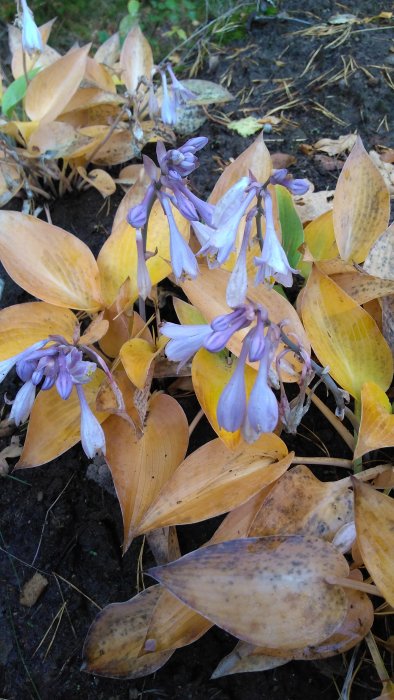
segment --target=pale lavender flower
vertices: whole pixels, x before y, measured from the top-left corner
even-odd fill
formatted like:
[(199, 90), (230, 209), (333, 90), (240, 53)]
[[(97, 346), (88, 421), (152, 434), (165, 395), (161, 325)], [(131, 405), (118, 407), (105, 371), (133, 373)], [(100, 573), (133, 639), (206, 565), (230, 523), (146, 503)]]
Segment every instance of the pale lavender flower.
[(30, 414), (35, 398), (36, 386), (31, 379), (23, 384), (23, 386), (18, 391), (14, 400), (10, 414), (10, 420), (13, 420), (17, 426), (26, 421)]
[(191, 223), (199, 241), (202, 246), (198, 254), (208, 256), (208, 262), (211, 267), (220, 266), (226, 261), (235, 246), (238, 229), (242, 218), (255, 196), (255, 191), (245, 192), (249, 182), (249, 178), (242, 178), (225, 193), (214, 209), (210, 226), (197, 221)]
[(175, 103), (177, 107), (191, 100), (196, 99), (196, 95), (182, 84), (177, 78), (173, 70), (172, 69), (171, 65), (167, 65), (167, 69), (171, 79), (174, 97)]
[(176, 123), (176, 105), (175, 101), (172, 96), (170, 96), (168, 88), (167, 79), (165, 73), (161, 70), (162, 87), (163, 93), (162, 97), (161, 114), (161, 119), (164, 124), (173, 125)]
[(169, 359), (173, 361), (180, 362), (179, 369), (202, 347), (207, 337), (212, 334), (212, 329), (210, 325), (206, 324), (192, 325), (181, 325), (168, 322), (162, 325), (160, 329), (161, 334), (171, 339), (166, 346), (166, 354)]
[(140, 297), (145, 300), (149, 295), (151, 291), (152, 285), (148, 269), (146, 264), (143, 240), (140, 228), (136, 230), (137, 259), (137, 285)]
[(292, 175), (288, 173), (287, 169), (283, 168), (283, 169), (274, 170), (270, 178), (270, 183), (276, 185), (281, 185), (285, 187), (294, 195), (303, 195), (308, 191), (310, 184), (307, 179), (294, 179)]
[(249, 441), (255, 440), (259, 434), (264, 433), (272, 432), (275, 428), (278, 422), (279, 412), (278, 403), (274, 393), (268, 384), (269, 369), (274, 353), (279, 341), (279, 336), (280, 332), (278, 327), (271, 325), (266, 335), (264, 349), (260, 361), (257, 376), (250, 395), (247, 410), (247, 420), (244, 431), (244, 437)]
[(77, 384), (76, 387), (81, 409), (81, 441), (84, 452), (91, 460), (97, 453), (101, 453), (105, 455), (106, 449), (105, 434), (98, 420), (94, 415), (87, 402), (82, 386)]
[(235, 310), (229, 314), (222, 315), (214, 319), (211, 324), (213, 332), (204, 342), (204, 347), (211, 352), (217, 352), (224, 349), (234, 333), (250, 325), (254, 317), (254, 310), (251, 305), (245, 304)]
[(206, 145), (209, 140), (205, 137), (198, 137), (187, 140), (184, 145), (177, 149), (171, 149), (167, 152), (164, 145), (161, 141), (157, 143), (156, 152), (160, 168), (163, 174), (177, 179), (186, 177), (198, 167), (199, 163), (198, 158), (194, 155), (197, 151), (202, 149)]
[(194, 254), (182, 236), (178, 229), (172, 213), (171, 206), (167, 196), (163, 195), (159, 191), (158, 195), (169, 225), (170, 233), (170, 249), (171, 265), (176, 278), (179, 279), (185, 274), (194, 279), (198, 274), (198, 265)]
[(248, 282), (247, 267), (247, 253), (253, 220), (251, 217), (247, 219), (240, 249), (236, 263), (231, 273), (226, 292), (226, 301), (229, 306), (234, 308), (244, 303), (247, 291)]
[(273, 216), (272, 201), (270, 194), (266, 191), (264, 209), (265, 207), (266, 227), (263, 248), (261, 256), (255, 257), (254, 262), (258, 269), (255, 284), (274, 278), (279, 283), (287, 287), (292, 286), (293, 281), (292, 274), (297, 272), (289, 264), (286, 254), (279, 241), (276, 234)]
[(245, 365), (248, 353), (248, 343), (245, 339), (241, 352), (234, 371), (229, 381), (220, 396), (217, 408), (217, 418), (219, 426), (230, 432), (235, 432), (240, 428), (244, 420), (246, 411)]
[(26, 0), (21, 0), (22, 10), (22, 49), (31, 56), (35, 53), (43, 51), (44, 46), (40, 32), (34, 20), (34, 17), (32, 12), (28, 6)]
[(143, 201), (128, 210), (127, 221), (133, 228), (140, 229), (146, 225), (151, 208), (156, 195), (154, 185), (150, 184), (147, 189)]

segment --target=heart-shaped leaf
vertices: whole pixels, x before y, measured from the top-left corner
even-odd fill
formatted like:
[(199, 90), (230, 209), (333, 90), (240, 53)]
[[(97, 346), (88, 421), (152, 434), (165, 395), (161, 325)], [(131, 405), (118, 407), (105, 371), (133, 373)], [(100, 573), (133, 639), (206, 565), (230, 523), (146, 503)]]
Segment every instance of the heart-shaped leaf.
[(331, 586), (324, 581), (327, 575), (347, 576), (349, 570), (345, 559), (332, 545), (318, 538), (295, 536), (237, 539), (205, 547), (165, 566), (150, 569), (149, 573), (189, 606), (235, 636), (254, 644), (286, 649), (320, 643), (341, 626), (347, 612), (347, 600), (344, 591), (338, 586)]

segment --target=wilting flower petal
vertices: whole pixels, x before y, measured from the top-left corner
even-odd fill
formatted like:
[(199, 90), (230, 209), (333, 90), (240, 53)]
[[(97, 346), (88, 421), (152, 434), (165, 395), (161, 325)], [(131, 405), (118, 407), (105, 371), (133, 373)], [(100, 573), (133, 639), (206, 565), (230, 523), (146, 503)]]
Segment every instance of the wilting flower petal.
[(140, 297), (145, 300), (149, 295), (151, 291), (152, 285), (145, 258), (143, 240), (141, 230), (137, 228), (136, 234), (137, 256), (137, 285)]
[(247, 424), (244, 433), (245, 438), (250, 437), (248, 427), (253, 430), (257, 438), (260, 433), (272, 432), (277, 425), (279, 412), (278, 403), (274, 393), (268, 384), (268, 378), (269, 370), (273, 354), (277, 346), (279, 338), (279, 331), (278, 327), (270, 326), (265, 339), (265, 347), (260, 362), (257, 376), (250, 395), (247, 411)]
[(181, 325), (168, 322), (162, 325), (160, 331), (163, 335), (171, 339), (167, 344), (165, 350), (167, 357), (171, 360), (180, 362), (180, 368), (202, 347), (206, 338), (213, 333), (211, 326), (207, 324), (195, 325)]
[(100, 453), (105, 454), (106, 448), (104, 432), (99, 422), (91, 410), (87, 402), (82, 386), (76, 384), (76, 389), (77, 391), (81, 409), (81, 441), (84, 452), (88, 457), (92, 459), (96, 453)]
[(13, 420), (17, 426), (26, 421), (30, 414), (35, 398), (36, 387), (30, 379), (20, 388), (14, 400), (10, 415), (10, 420)]
[(246, 400), (245, 377), (244, 370), (248, 352), (248, 343), (244, 342), (242, 348), (236, 367), (229, 381), (220, 396), (217, 408), (217, 418), (219, 426), (230, 432), (234, 432), (239, 429), (244, 420), (246, 409)]
[(247, 266), (247, 252), (253, 219), (249, 219), (246, 223), (240, 251), (235, 265), (231, 273), (229, 282), (227, 286), (226, 295), (226, 301), (229, 306), (234, 308), (244, 303), (246, 295), (248, 283)]
[(279, 283), (287, 287), (291, 286), (293, 282), (292, 273), (298, 272), (290, 267), (286, 254), (281, 245), (276, 235), (273, 216), (272, 201), (271, 195), (267, 192), (265, 194), (265, 205), (266, 227), (263, 248), (261, 256), (254, 258), (254, 262), (258, 269), (256, 276), (256, 284), (268, 280), (273, 277)]
[(26, 0), (21, 0), (22, 8), (22, 49), (30, 55), (36, 52), (43, 52), (43, 44), (40, 32), (34, 20), (34, 17), (32, 12), (28, 6)]
[(162, 85), (163, 94), (162, 96), (161, 115), (161, 119), (164, 124), (172, 125), (176, 123), (176, 105), (174, 100), (170, 97), (168, 89), (167, 80), (165, 73), (161, 71)]
[(187, 88), (178, 80), (173, 71), (171, 66), (168, 64), (167, 69), (169, 74), (172, 82), (172, 86), (174, 94), (176, 106), (180, 105), (188, 101), (196, 98), (196, 95)]

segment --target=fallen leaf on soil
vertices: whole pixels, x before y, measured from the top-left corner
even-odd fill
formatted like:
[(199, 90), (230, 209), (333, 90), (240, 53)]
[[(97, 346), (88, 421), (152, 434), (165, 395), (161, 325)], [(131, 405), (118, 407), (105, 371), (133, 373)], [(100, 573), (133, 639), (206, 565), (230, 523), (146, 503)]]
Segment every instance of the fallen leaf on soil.
[(357, 134), (346, 134), (335, 139), (325, 138), (319, 140), (313, 145), (316, 150), (322, 151), (330, 156), (334, 156), (339, 155), (347, 151), (351, 151), (356, 142), (357, 138)]
[(11, 439), (10, 444), (4, 448), (0, 452), (0, 476), (4, 476), (8, 473), (9, 467), (7, 460), (14, 458), (19, 457), (22, 451), (22, 447), (20, 444), (20, 436), (12, 436)]
[(21, 592), (19, 601), (22, 606), (28, 607), (32, 607), (36, 603), (38, 599), (42, 594), (45, 589), (48, 585), (48, 580), (38, 572), (35, 572), (31, 579), (28, 580), (23, 586)]
[(328, 543), (320, 539), (297, 536), (279, 536), (234, 540), (201, 548), (165, 566), (152, 569), (147, 573), (158, 580), (180, 599), (195, 610), (230, 633), (250, 643), (284, 649), (316, 644), (324, 640), (339, 628), (347, 614), (347, 598), (342, 588), (325, 583), (325, 576), (348, 576), (349, 569), (345, 558)]
[(292, 165), (296, 163), (296, 158), (292, 155), (285, 153), (280, 152), (276, 152), (271, 154), (271, 159), (273, 168), (276, 169), (287, 168)]
[(263, 126), (258, 119), (252, 116), (250, 116), (239, 120), (233, 121), (226, 124), (227, 128), (234, 131), (240, 135), (240, 136), (247, 137), (252, 135), (263, 128)]
[(380, 154), (380, 158), (383, 162), (393, 164), (394, 162), (394, 149), (387, 149), (387, 150)]
[(310, 222), (333, 208), (333, 203), (334, 191), (330, 190), (316, 192), (309, 190), (306, 194), (294, 197), (296, 209), (303, 224)]
[(318, 167), (320, 166), (321, 169), (328, 172), (333, 171), (337, 171), (341, 170), (345, 162), (340, 160), (339, 159), (324, 155), (315, 155), (314, 160)]
[(375, 584), (390, 605), (394, 607), (394, 560), (392, 555), (394, 550), (394, 502), (392, 498), (376, 491), (373, 487), (363, 483), (357, 479), (353, 479), (353, 483), (355, 503), (355, 518), (357, 534), (357, 540), (364, 563)]

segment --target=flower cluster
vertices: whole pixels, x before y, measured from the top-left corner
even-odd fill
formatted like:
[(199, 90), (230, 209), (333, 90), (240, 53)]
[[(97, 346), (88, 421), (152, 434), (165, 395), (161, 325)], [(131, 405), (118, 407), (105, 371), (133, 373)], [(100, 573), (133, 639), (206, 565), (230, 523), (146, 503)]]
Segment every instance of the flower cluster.
[(100, 424), (92, 412), (86, 400), (82, 385), (88, 383), (97, 368), (96, 362), (84, 361), (82, 351), (73, 345), (68, 344), (63, 338), (59, 339), (51, 336), (34, 344), (22, 352), (0, 363), (0, 382), (15, 365), (17, 375), (23, 383), (13, 402), (10, 418), (17, 426), (27, 420), (32, 409), (36, 394), (36, 389), (48, 390), (55, 386), (59, 396), (66, 401), (70, 396), (74, 386), (77, 393), (81, 409), (81, 442), (86, 455), (91, 458), (99, 451), (105, 453), (105, 436)]
[[(181, 362), (181, 367), (200, 347), (216, 353), (225, 348), (233, 334), (241, 329), (251, 326), (243, 341), (240, 355), (231, 378), (221, 394), (217, 409), (218, 425), (231, 433), (241, 428), (246, 441), (253, 442), (262, 433), (273, 431), (277, 425), (279, 414), (277, 400), (269, 384), (269, 371), (280, 337), (280, 328), (269, 321), (266, 311), (258, 304), (245, 303), (230, 313), (215, 318), (211, 324), (191, 325), (179, 325), (165, 322), (161, 328), (162, 334), (171, 339), (165, 348), (168, 359)], [(246, 361), (259, 362), (257, 376), (248, 401), (246, 397), (245, 374)]]
[(138, 231), (146, 227), (154, 199), (159, 199), (169, 224), (171, 264), (177, 280), (185, 274), (194, 279), (199, 272), (196, 257), (179, 232), (172, 213), (171, 204), (177, 208), (184, 218), (190, 221), (201, 247), (197, 254), (206, 256), (209, 267), (217, 267), (224, 264), (236, 247), (238, 231), (243, 219), (245, 223), (237, 260), (229, 280), (227, 291), (227, 304), (234, 309), (245, 302), (248, 281), (247, 268), (247, 251), (252, 242), (252, 226), (254, 219), (261, 227), (261, 217), (264, 212), (266, 222), (264, 240), (260, 235), (261, 255), (253, 257), (256, 268), (255, 284), (267, 282), (271, 284), (275, 281), (285, 286), (292, 286), (292, 274), (297, 272), (290, 265), (285, 252), (280, 243), (275, 228), (272, 197), (267, 185), (281, 184), (294, 194), (305, 193), (310, 185), (307, 180), (293, 179), (286, 169), (274, 170), (266, 183), (259, 183), (252, 173), (239, 179), (221, 198), (215, 206), (203, 201), (191, 192), (186, 179), (199, 165), (196, 152), (206, 145), (207, 139), (203, 137), (189, 139), (181, 148), (166, 150), (164, 143), (158, 142), (156, 151), (159, 167), (148, 157), (144, 156), (144, 167), (151, 181), (141, 202), (129, 210), (127, 218), (129, 224), (137, 229), (137, 245), (138, 257), (137, 280), (140, 294), (144, 299), (150, 292), (150, 280), (146, 265), (146, 255), (143, 236)]

